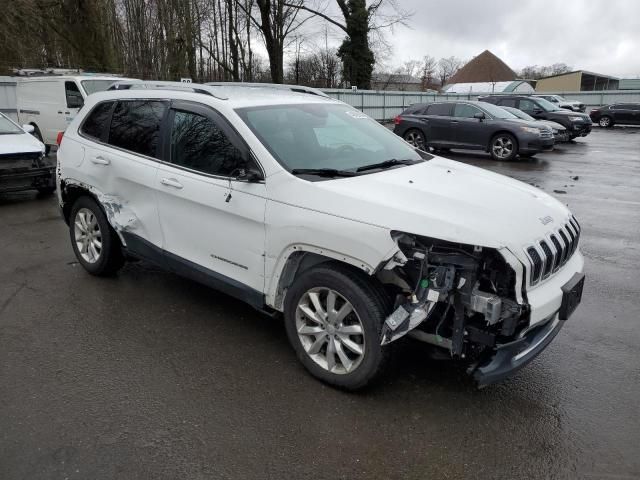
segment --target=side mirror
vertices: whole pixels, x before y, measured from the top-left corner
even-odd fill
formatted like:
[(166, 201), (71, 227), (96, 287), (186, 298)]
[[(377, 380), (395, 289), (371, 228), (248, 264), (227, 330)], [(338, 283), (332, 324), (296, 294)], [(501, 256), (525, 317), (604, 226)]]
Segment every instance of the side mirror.
[(68, 96), (67, 101), (67, 108), (80, 108), (83, 106), (84, 102), (82, 97), (77, 95), (72, 95), (74, 96)]
[(257, 170), (253, 169), (239, 169), (238, 173), (236, 177), (235, 176), (236, 180), (245, 181), (249, 183), (256, 183), (265, 180), (261, 172)]
[(533, 111), (534, 114), (540, 114), (544, 111), (543, 110), (539, 108), (535, 108)]
[(33, 125), (29, 124), (26, 124), (22, 126), (23, 130), (27, 133), (32, 134), (35, 132), (35, 128)]
[(474, 114), (474, 118), (479, 119), (477, 120), (483, 121), (486, 117), (484, 113), (483, 112), (479, 112)]

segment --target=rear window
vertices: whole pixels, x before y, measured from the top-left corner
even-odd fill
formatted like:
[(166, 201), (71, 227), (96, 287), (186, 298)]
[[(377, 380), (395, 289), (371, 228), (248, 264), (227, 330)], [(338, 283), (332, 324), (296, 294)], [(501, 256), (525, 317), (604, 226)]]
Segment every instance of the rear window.
[(160, 126), (167, 108), (165, 102), (152, 100), (136, 100), (134, 101), (120, 101), (116, 106), (112, 116), (109, 137), (109, 144), (133, 152), (150, 157), (156, 157)]
[(439, 104), (435, 104), (429, 105), (426, 114), (434, 116), (450, 116), (452, 109), (452, 103), (441, 103)]
[(109, 123), (113, 106), (115, 102), (103, 102), (94, 107), (94, 108), (89, 114), (81, 126), (80, 132), (85, 135), (100, 140), (104, 140), (109, 127)]

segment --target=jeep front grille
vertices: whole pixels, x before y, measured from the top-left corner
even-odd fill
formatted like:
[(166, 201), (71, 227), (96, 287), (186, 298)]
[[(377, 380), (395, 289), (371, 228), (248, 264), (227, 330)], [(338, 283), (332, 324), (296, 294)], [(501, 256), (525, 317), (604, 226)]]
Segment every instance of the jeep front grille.
[(550, 276), (559, 270), (571, 257), (577, 249), (580, 237), (581, 227), (573, 215), (561, 228), (547, 234), (546, 238), (541, 240), (535, 244), (525, 248), (529, 260), (530, 278), (530, 285), (534, 285)]

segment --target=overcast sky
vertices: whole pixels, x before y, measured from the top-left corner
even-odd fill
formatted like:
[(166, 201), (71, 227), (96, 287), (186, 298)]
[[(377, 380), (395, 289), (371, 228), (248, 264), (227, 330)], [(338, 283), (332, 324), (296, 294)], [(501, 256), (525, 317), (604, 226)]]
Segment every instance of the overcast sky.
[[(621, 77), (640, 78), (640, 0), (400, 0), (396, 0), (401, 7), (414, 13), (409, 22), (409, 27), (399, 27), (385, 36), (394, 49), (384, 62), (390, 67), (399, 65), (402, 61), (421, 58), (426, 54), (439, 58), (452, 55), (468, 60), (488, 48), (516, 71), (526, 66), (565, 63), (572, 67)], [(332, 36), (336, 43), (341, 35), (336, 30)], [(332, 7), (330, 0), (324, 0)]]

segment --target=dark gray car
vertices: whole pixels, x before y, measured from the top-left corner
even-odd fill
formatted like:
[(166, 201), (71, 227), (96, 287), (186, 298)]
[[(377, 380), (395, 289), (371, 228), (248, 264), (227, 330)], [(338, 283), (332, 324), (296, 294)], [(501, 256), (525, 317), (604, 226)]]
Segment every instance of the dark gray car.
[(552, 149), (554, 144), (553, 134), (550, 128), (535, 122), (524, 121), (503, 109), (488, 103), (476, 101), (458, 101), (456, 102), (438, 102), (412, 105), (395, 119), (394, 132), (411, 144), (421, 149), (432, 147), (438, 150), (461, 149), (483, 150), (489, 152), (495, 160), (513, 160), (517, 155), (532, 156), (540, 151)]

